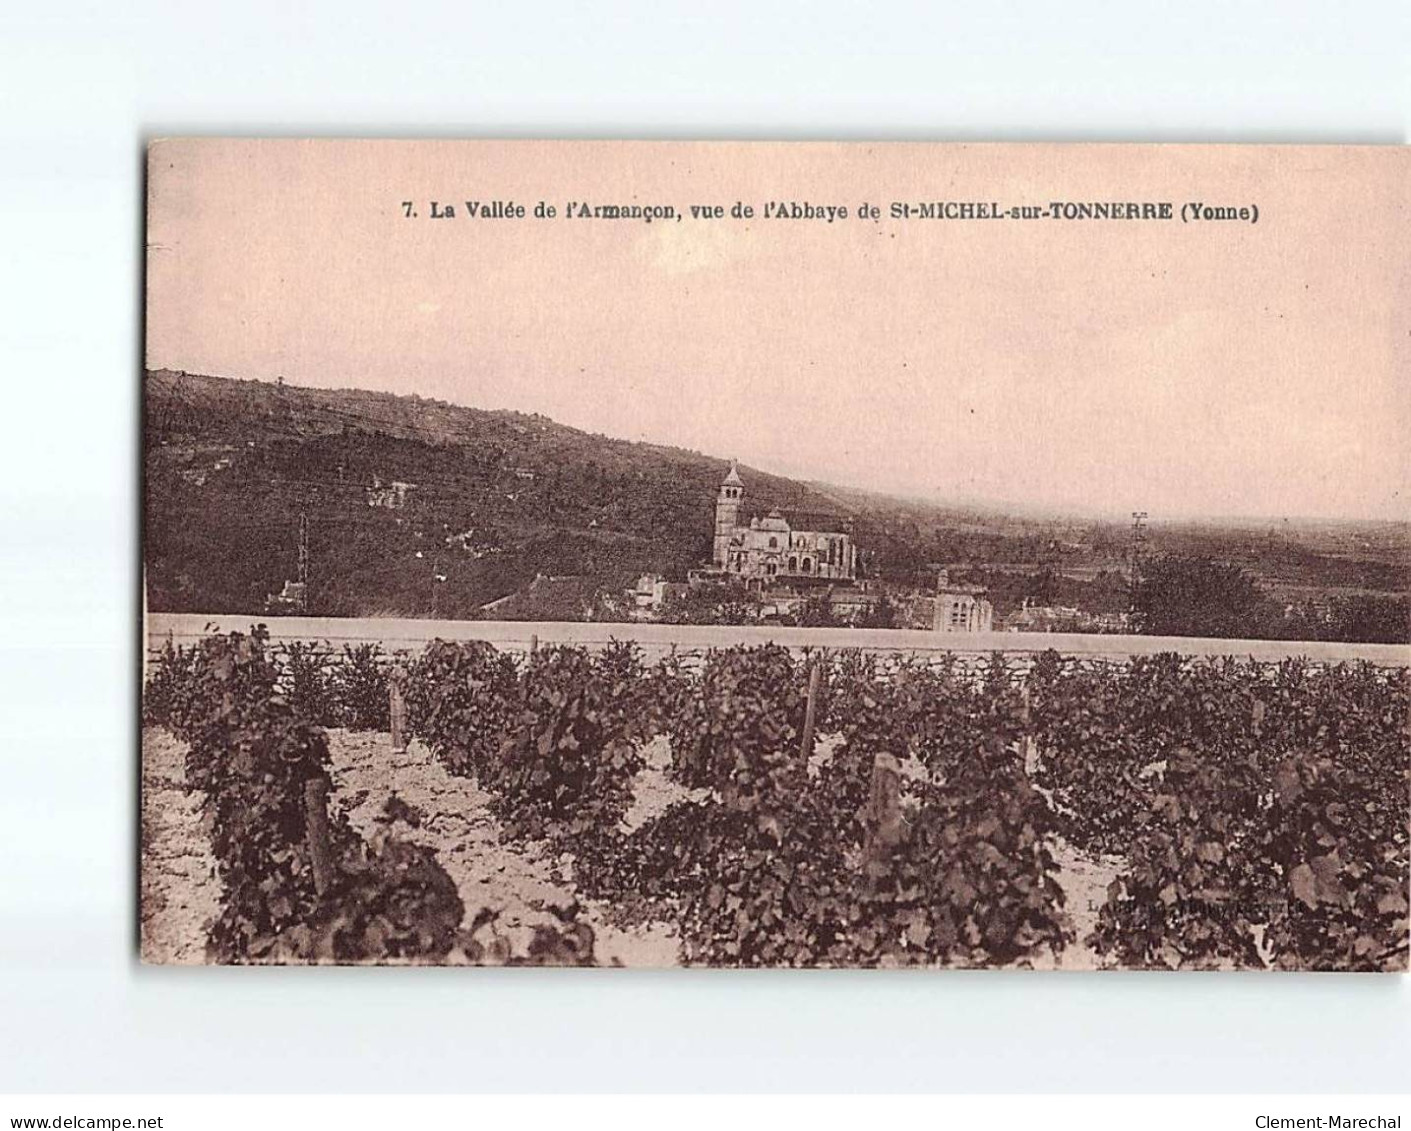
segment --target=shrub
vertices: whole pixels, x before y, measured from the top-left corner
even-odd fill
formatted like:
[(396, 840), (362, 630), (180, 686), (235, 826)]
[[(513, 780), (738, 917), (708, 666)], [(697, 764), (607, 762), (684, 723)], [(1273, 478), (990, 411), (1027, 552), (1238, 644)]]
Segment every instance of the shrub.
[(322, 726), (335, 726), (338, 722), (334, 694), (329, 676), (325, 670), (322, 650), (313, 644), (293, 640), (283, 647), (280, 686), (291, 707), (301, 717)]
[(819, 812), (804, 801), (795, 812), (765, 823), (720, 802), (708, 804), (697, 809), (698, 825), (683, 854), (699, 871), (693, 883), (683, 891), (679, 920), (684, 961), (719, 966), (807, 966), (826, 964), (847, 924), (847, 874), (836, 846), (826, 835), (814, 839), (805, 832)]
[(1259, 858), (1256, 836), (1268, 813), (1261, 813), (1259, 770), (1256, 762), (1223, 765), (1208, 752), (1182, 747), (1171, 754), (1161, 790), (1154, 795), (1134, 824), (1128, 869), (1112, 882), (1092, 940), (1100, 954), (1115, 956), (1124, 966), (1142, 968), (1215, 968), (1223, 965), (1262, 966), (1255, 925), (1267, 917), (1274, 876)]
[(378, 644), (345, 645), (339, 663), (333, 668), (330, 678), (330, 689), (334, 699), (336, 716), (341, 725), (353, 730), (384, 731), (389, 728), (389, 685), (386, 658)]
[(1405, 845), (1379, 816), (1380, 809), (1373, 786), (1361, 775), (1349, 772), (1329, 758), (1304, 756), (1286, 759), (1274, 774), (1274, 797), (1265, 862), (1279, 869), (1285, 884), (1268, 930), (1268, 944), (1276, 966), (1286, 969), (1403, 970), (1407, 967), (1408, 933), (1407, 864)]
[(945, 779), (924, 788), (919, 809), (900, 825), (895, 841), (868, 852), (851, 915), (851, 924), (838, 949), (838, 957), (851, 965), (927, 963), (967, 966), (989, 966), (1031, 962), (1046, 950), (1056, 957), (1073, 937), (1063, 906), (1064, 896), (1056, 881), (1056, 865), (1048, 847), (1052, 821), (1044, 801), (1027, 779), (1013, 752), (994, 739), (971, 737), (970, 757), (959, 759)]
[(1040, 655), (1027, 680), (1037, 757), (1034, 782), (1049, 792), (1062, 834), (1085, 852), (1116, 853), (1126, 850), (1139, 813), (1144, 812), (1151, 793), (1142, 776), (1145, 765), (1165, 756), (1165, 750), (1154, 748), (1142, 733), (1142, 719), (1152, 708), (1142, 695), (1144, 681), (1128, 672), (1066, 664), (1051, 650)]
[(436, 641), (417, 662), (410, 677), (409, 713), (413, 730), (427, 739), (453, 772), (470, 773), (492, 794), (492, 807), (512, 835), (565, 838), (611, 837), (631, 802), (631, 780), (643, 763), (635, 744), (649, 728), (633, 675), (641, 666), (635, 654), (619, 648), (598, 659), (585, 650), (569, 647), (546, 648), (532, 655), (521, 673), (510, 659), (483, 642), (452, 644)]
[[(696, 708), (675, 724), (684, 730), (677, 771), (688, 784), (714, 783), (720, 800), (690, 809), (695, 826), (675, 836), (671, 858), (699, 876), (681, 891), (681, 921), (685, 959), (727, 965), (890, 965), (915, 963), (998, 964), (1031, 960), (1046, 948), (1058, 953), (1071, 936), (1046, 841), (1050, 825), (1043, 799), (1025, 779), (1015, 743), (1003, 739), (1019, 727), (1007, 676), (992, 672), (980, 688), (917, 665), (903, 665), (890, 680), (879, 679), (875, 660), (845, 653), (831, 664), (824, 716), (843, 733), (844, 742), (813, 786), (796, 744), (807, 697), (803, 669), (780, 648), (716, 652), (706, 666)], [(919, 789), (915, 811), (903, 812), (899, 761), (915, 752), (932, 767), (932, 782)], [(873, 790), (877, 758), (887, 759), (881, 805)]]
[(535, 652), (521, 677), (517, 718), (498, 751), (489, 786), (496, 795), (492, 805), (512, 835), (542, 836), (545, 832), (568, 837), (607, 835), (618, 826), (631, 801), (631, 780), (643, 763), (630, 732), (631, 719), (622, 713), (626, 693), (617, 682), (605, 680), (592, 655), (580, 649), (557, 646)]
[(389, 839), (377, 845), (350, 843), (342, 859), (337, 886), (309, 914), (306, 921), (283, 932), (268, 952), (271, 959), (330, 961), (341, 963), (445, 957), (460, 940), (459, 926), (465, 910), (454, 883), (429, 848)]
[(409, 728), (432, 747), (451, 772), (483, 777), (487, 785), (504, 737), (517, 717), (518, 675), (512, 659), (484, 641), (452, 642), (437, 640), (430, 643), (410, 667), (406, 695)]
[(306, 785), (316, 781), (328, 788), (328, 750), (324, 730), (302, 717), (277, 690), (277, 672), (264, 650), (268, 635), (260, 628), (247, 637), (239, 633), (205, 638), (195, 649), (174, 697), (173, 725), (190, 745), (186, 761), (188, 786), (205, 792), (203, 803), (223, 891), (223, 908), (210, 932), (209, 953), (221, 962), (384, 959), (445, 956), (463, 910), (451, 880), (426, 850), (397, 844), (365, 845), (340, 814), (330, 815), (328, 826), (331, 884), (318, 894), (308, 840)]
[(1093, 941), (1124, 965), (1170, 967), (1274, 964), (1282, 968), (1375, 969), (1406, 966), (1408, 760), (1404, 734), (1407, 704), (1405, 679), (1363, 665), (1315, 670), (1295, 660), (1272, 667), (1223, 661), (1132, 669), (1148, 677), (1142, 689), (1147, 714), (1138, 735), (1148, 759), (1178, 741), (1149, 797), (1130, 825), (1129, 868), (1112, 886)]
[(153, 664), (143, 691), (142, 702), (143, 722), (150, 725), (169, 725), (176, 729), (182, 728), (191, 712), (191, 698), (198, 646), (182, 648), (168, 641)]
[(673, 753), (673, 773), (684, 786), (716, 788), (730, 807), (746, 812), (758, 811), (761, 820), (774, 820), (791, 797), (799, 797), (806, 785), (806, 770), (797, 755), (806, 706), (807, 686), (800, 667), (785, 647), (768, 644), (753, 648), (739, 647), (711, 652), (707, 658), (696, 695), (685, 697), (668, 723)]

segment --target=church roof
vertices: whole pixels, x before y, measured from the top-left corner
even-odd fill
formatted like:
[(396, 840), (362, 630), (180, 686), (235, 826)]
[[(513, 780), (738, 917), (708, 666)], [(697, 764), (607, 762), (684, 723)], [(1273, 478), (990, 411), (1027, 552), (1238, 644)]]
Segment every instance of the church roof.
[(723, 485), (732, 485), (743, 486), (743, 482), (739, 475), (737, 461), (732, 460), (729, 472), (723, 482)]
[(850, 521), (846, 518), (827, 513), (790, 510), (783, 515), (792, 529), (801, 533), (851, 535)]

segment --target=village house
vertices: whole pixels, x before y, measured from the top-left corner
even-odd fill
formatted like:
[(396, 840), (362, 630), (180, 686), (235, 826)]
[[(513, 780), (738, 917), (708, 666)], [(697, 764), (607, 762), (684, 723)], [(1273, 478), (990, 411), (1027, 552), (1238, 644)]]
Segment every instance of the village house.
[(650, 613), (661, 609), (666, 603), (672, 587), (664, 578), (656, 574), (643, 574), (637, 580), (634, 586), (628, 590), (626, 595), (635, 610)]
[(946, 569), (939, 571), (934, 608), (933, 630), (943, 633), (968, 633), (989, 632), (993, 630), (993, 605), (987, 598), (987, 590), (983, 587), (952, 582)]
[(1007, 617), (1006, 629), (1011, 632), (1076, 633), (1124, 633), (1130, 631), (1130, 616), (1120, 612), (1104, 613), (1090, 613), (1076, 607), (1064, 606), (1038, 605), (1025, 597), (1021, 609)]
[(405, 506), (407, 495), (417, 484), (395, 481), (384, 484), (380, 477), (375, 475), (371, 486), (366, 489), (367, 505), (371, 507), (381, 507), (391, 509), (399, 509)]
[(280, 593), (267, 595), (266, 608), (268, 612), (281, 614), (293, 612), (303, 612), (307, 606), (307, 586), (305, 582), (286, 580)]
[(870, 614), (874, 612), (883, 600), (880, 594), (850, 587), (832, 591), (828, 594), (829, 608), (832, 615), (840, 621), (853, 621)]

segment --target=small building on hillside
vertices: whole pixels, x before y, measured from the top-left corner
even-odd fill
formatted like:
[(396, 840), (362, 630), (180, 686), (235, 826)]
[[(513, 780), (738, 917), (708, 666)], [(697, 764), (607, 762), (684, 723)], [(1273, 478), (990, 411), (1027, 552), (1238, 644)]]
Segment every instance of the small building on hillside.
[(881, 595), (856, 588), (849, 587), (832, 590), (828, 595), (829, 607), (833, 616), (840, 621), (853, 621), (873, 613), (882, 601)]
[(644, 574), (639, 577), (633, 587), (627, 591), (626, 595), (632, 606), (637, 610), (654, 611), (661, 609), (666, 603), (671, 586), (661, 575), (651, 574)]
[(366, 488), (367, 505), (371, 507), (381, 507), (391, 509), (399, 509), (405, 506), (408, 493), (416, 484), (406, 482), (394, 481), (384, 484), (380, 477), (374, 475), (373, 484)]
[(807, 601), (806, 597), (791, 590), (773, 590), (767, 596), (763, 596), (758, 607), (758, 618), (767, 621), (782, 621), (796, 616)]
[(993, 606), (987, 597), (987, 591), (985, 587), (952, 582), (946, 569), (939, 572), (934, 607), (933, 631), (944, 633), (970, 633), (989, 632), (993, 630)]
[(307, 586), (305, 582), (286, 580), (280, 593), (267, 595), (266, 612), (285, 614), (305, 611), (307, 604)]
[(1040, 605), (1031, 602), (1030, 598), (1025, 598), (1022, 607), (1007, 618), (1007, 630), (1013, 632), (1070, 632), (1079, 631), (1080, 612), (1076, 607)]
[(1021, 608), (1007, 617), (1006, 630), (1013, 632), (1071, 633), (1125, 633), (1130, 631), (1130, 615), (1120, 612), (1094, 613), (1068, 606), (1037, 605), (1026, 597)]

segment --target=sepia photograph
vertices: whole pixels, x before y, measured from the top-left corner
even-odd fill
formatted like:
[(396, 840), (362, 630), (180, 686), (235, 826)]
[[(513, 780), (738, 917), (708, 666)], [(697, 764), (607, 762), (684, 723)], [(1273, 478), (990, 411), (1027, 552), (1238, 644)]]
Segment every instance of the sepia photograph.
[(312, 140), (158, 139), (147, 148), (142, 402), (140, 956), (148, 964), (875, 968), (1065, 971), (1407, 971), (1411, 812), (1411, 335), (1411, 165), (1403, 148), (1366, 146)]

